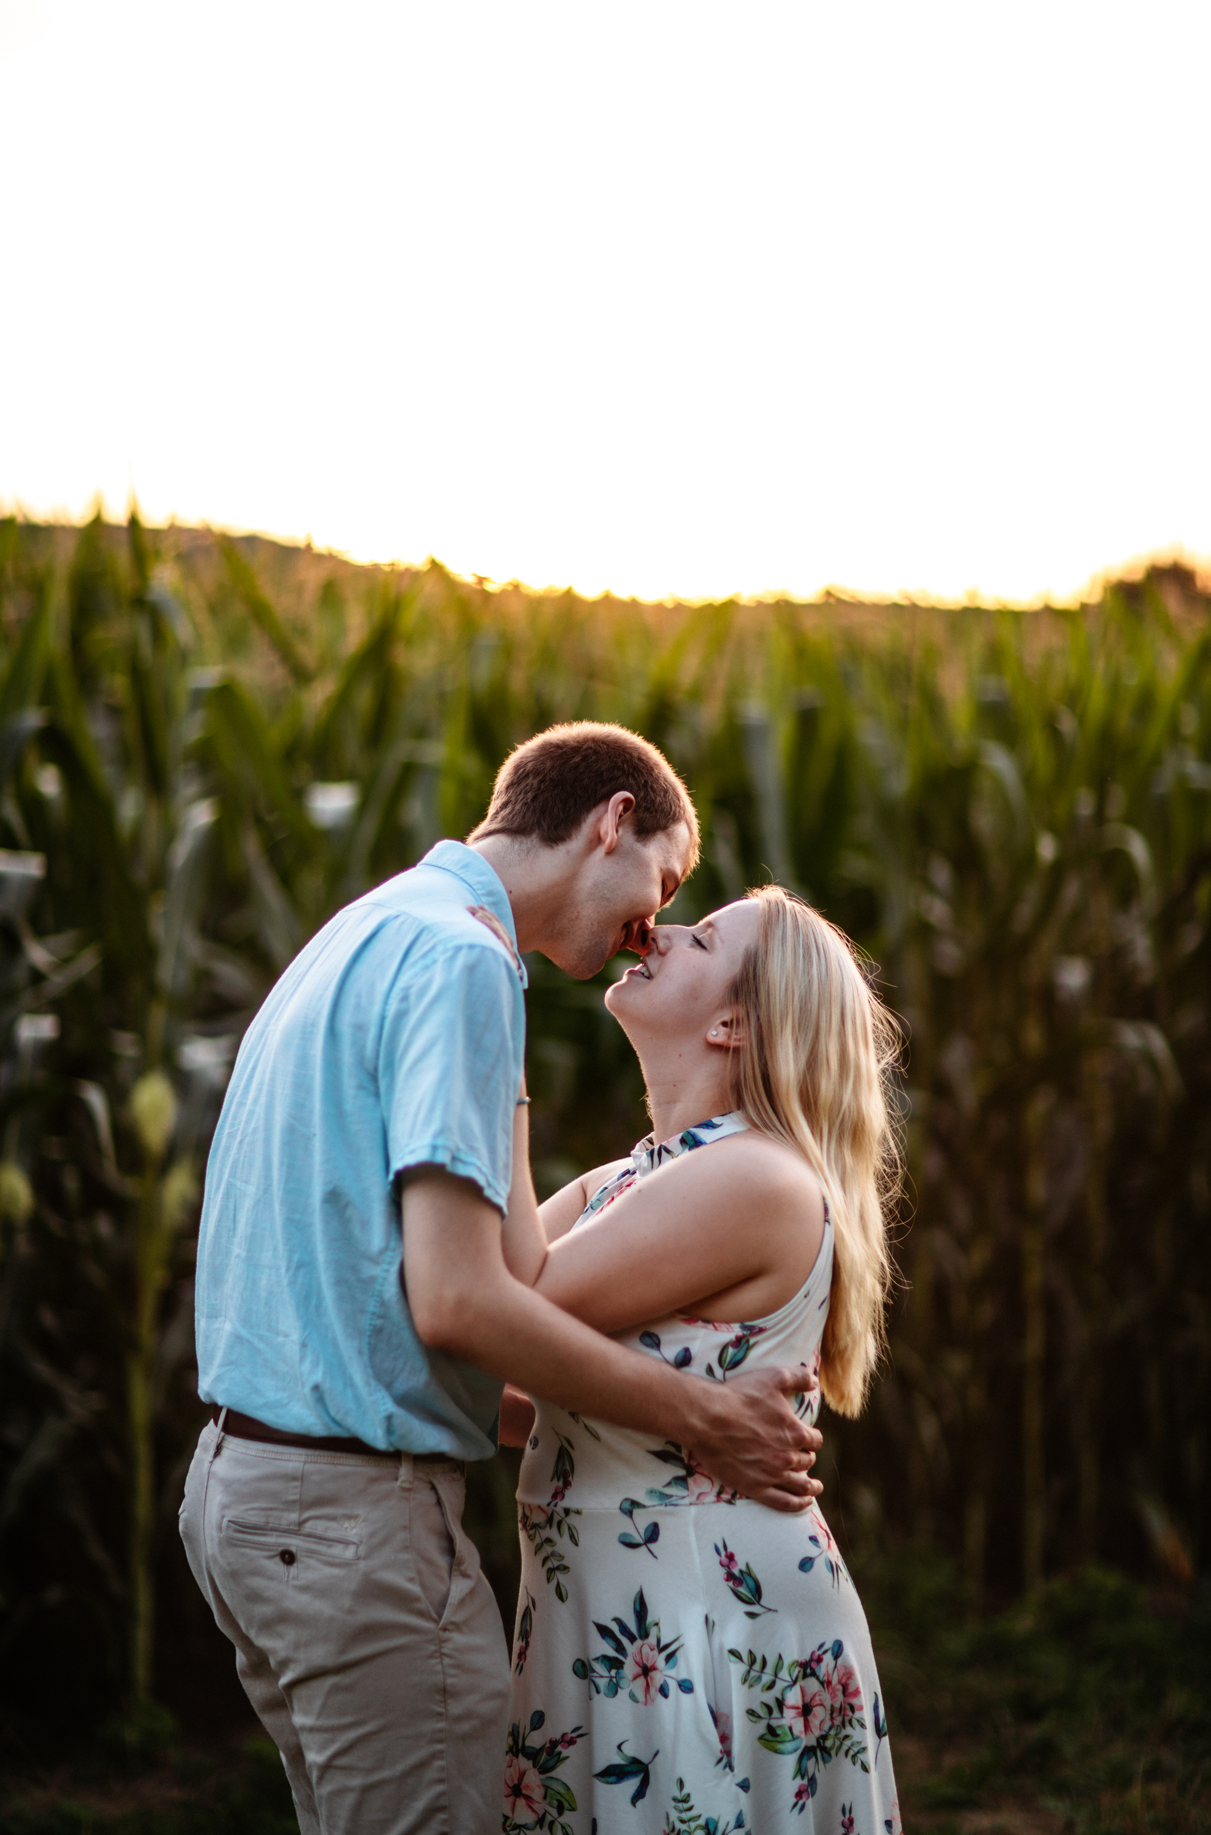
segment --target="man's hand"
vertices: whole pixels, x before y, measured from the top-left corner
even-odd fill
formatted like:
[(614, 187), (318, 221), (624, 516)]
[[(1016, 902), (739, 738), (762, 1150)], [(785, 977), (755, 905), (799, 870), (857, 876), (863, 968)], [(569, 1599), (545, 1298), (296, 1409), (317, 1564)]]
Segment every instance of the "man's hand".
[(792, 1403), (816, 1386), (805, 1365), (780, 1367), (730, 1379), (726, 1384), (712, 1385), (708, 1391), (712, 1419), (695, 1437), (692, 1450), (711, 1476), (750, 1499), (786, 1513), (807, 1510), (824, 1487), (809, 1473), (823, 1442), (820, 1432), (799, 1418)]

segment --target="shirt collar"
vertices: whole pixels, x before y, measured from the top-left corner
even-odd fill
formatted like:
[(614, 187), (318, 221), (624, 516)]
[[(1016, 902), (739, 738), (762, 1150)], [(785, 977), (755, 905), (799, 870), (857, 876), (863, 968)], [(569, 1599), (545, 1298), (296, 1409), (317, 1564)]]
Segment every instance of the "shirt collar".
[(449, 872), (463, 882), (473, 896), (472, 903), (486, 906), (501, 923), (510, 937), (517, 960), (523, 988), (529, 985), (525, 967), (517, 948), (517, 937), (514, 917), (505, 887), (498, 874), (478, 852), (461, 842), (444, 838), (434, 845), (419, 864)]
[(638, 1176), (643, 1177), (668, 1161), (696, 1148), (748, 1128), (749, 1124), (741, 1111), (736, 1110), (711, 1118), (657, 1144), (652, 1133), (639, 1142), (632, 1151), (632, 1163)]

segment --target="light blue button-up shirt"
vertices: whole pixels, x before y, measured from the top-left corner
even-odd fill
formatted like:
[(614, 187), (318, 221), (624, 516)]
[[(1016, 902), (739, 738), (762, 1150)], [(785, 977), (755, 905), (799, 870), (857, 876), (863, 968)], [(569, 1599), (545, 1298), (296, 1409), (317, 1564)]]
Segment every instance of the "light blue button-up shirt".
[(525, 1053), (524, 967), (470, 908), (487, 907), (517, 944), (511, 907), (499, 876), (473, 849), (443, 840), (417, 865), (343, 909), (316, 935), (276, 983), (242, 1041), (210, 1153), (199, 1242), (196, 1311), (200, 1395), (291, 1433), (354, 1436), (377, 1447), (481, 1459), (493, 1453), (502, 1385), (469, 1365), (426, 1348), (416, 1334), (403, 1290), (398, 1176), (410, 1167), (435, 1164), (472, 1181), (503, 1213), (511, 1180), (513, 1116)]

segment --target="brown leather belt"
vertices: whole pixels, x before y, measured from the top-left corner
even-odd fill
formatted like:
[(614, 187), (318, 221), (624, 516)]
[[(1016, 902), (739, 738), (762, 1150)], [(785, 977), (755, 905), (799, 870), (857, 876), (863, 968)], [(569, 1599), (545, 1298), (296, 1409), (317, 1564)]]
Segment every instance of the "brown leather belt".
[[(330, 1436), (309, 1436), (285, 1432), (228, 1407), (225, 1412), (218, 1404), (211, 1404), (211, 1420), (217, 1425), (223, 1415), (222, 1431), (235, 1437), (261, 1443), (300, 1449), (306, 1451), (350, 1454), (398, 1461), (401, 1455), (400, 1450), (391, 1451), (374, 1447), (354, 1437)], [(435, 1453), (409, 1454), (416, 1463), (456, 1463), (450, 1455)]]

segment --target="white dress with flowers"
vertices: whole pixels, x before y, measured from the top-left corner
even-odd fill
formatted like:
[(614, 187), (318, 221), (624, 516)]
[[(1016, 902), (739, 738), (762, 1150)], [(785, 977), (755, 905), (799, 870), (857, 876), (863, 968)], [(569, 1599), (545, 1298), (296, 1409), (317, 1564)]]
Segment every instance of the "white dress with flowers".
[[(900, 1835), (883, 1702), (864, 1612), (820, 1510), (794, 1516), (774, 1512), (719, 1487), (682, 1447), (541, 1404), (518, 1484), (523, 1569), (514, 1647), (513, 1718), (506, 1754), (504, 1831), (559, 1835), (768, 1835), (784, 1827), (830, 1835)], [(826, 1209), (824, 1240), (811, 1276), (790, 1302), (766, 1319), (724, 1324), (676, 1315), (618, 1335), (622, 1343), (683, 1370), (718, 1381), (765, 1364), (805, 1364), (817, 1371), (831, 1279), (834, 1235)], [(742, 1115), (720, 1116), (656, 1146), (649, 1137), (588, 1205), (582, 1223), (665, 1161), (745, 1128)]]

